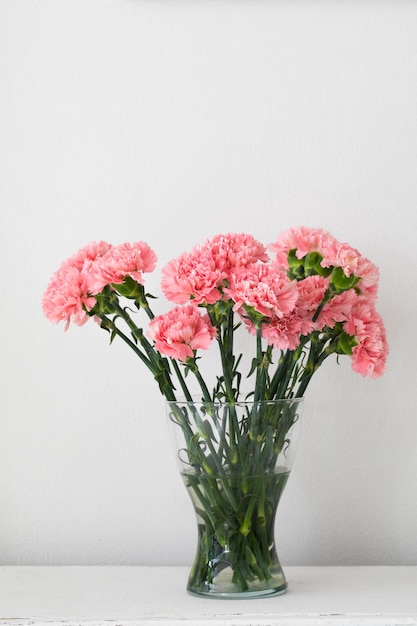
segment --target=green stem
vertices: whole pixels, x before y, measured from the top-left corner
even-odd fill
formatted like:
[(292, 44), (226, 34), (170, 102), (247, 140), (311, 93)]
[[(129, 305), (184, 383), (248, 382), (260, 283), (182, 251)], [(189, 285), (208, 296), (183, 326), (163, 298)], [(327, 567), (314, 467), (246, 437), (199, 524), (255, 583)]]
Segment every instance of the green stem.
[(136, 354), (142, 361), (151, 371), (154, 375), (155, 373), (154, 368), (151, 360), (139, 349), (137, 345), (124, 334), (116, 325), (114, 321), (105, 315), (101, 315), (100, 318), (102, 323), (102, 327), (110, 332), (115, 334), (121, 338)]
[(218, 343), (220, 351), (222, 367), (225, 387), (226, 395), (227, 402), (234, 404), (236, 400), (235, 395), (233, 388), (232, 376), (229, 370), (229, 363), (223, 342), (221, 337), (218, 338)]
[(254, 398), (255, 403), (264, 399), (265, 399), (266, 384), (267, 370), (266, 371), (267, 365), (264, 361), (264, 354), (262, 348), (262, 331), (261, 326), (256, 329), (256, 355), (257, 365)]
[(205, 402), (210, 403), (212, 402), (211, 396), (209, 391), (201, 374), (197, 365), (194, 359), (195, 368), (192, 369), (192, 370), (196, 377), (198, 381), (203, 394), (204, 400)]
[(150, 308), (146, 298), (145, 298), (141, 308), (143, 308), (145, 312), (150, 320), (154, 319), (155, 316)]
[(270, 386), (270, 399), (280, 399), (290, 397), (289, 385), (295, 364), (297, 363), (298, 359), (294, 351), (287, 350), (278, 365)]
[(177, 361), (175, 359), (171, 359), (171, 362), (173, 366), (176, 375), (179, 381), (186, 400), (188, 402), (193, 402), (193, 399), (186, 384)]
[(228, 451), (229, 463), (231, 467), (238, 465), (242, 451), (240, 444), (239, 426), (237, 416), (234, 407), (236, 400), (233, 389), (232, 379), (230, 375), (227, 358), (221, 338), (218, 339), (218, 343), (220, 350), (221, 358), (226, 394), (226, 400), (230, 405), (227, 409), (229, 412), (229, 447)]
[(316, 371), (330, 354), (324, 349), (322, 349), (319, 354), (314, 354), (309, 365), (309, 369), (306, 368), (303, 374), (300, 378), (300, 382), (299, 386), (297, 390), (296, 397), (302, 397), (306, 390), (308, 385), (311, 380), (313, 375)]
[(146, 361), (142, 352), (137, 348), (137, 344), (132, 341), (125, 336), (116, 325), (115, 320), (111, 320), (112, 327), (115, 333), (123, 339), (138, 355), (142, 355), (141, 358), (152, 372), (159, 385), (161, 392), (167, 400), (175, 400), (174, 387), (171, 378), (167, 360), (159, 353), (145, 337), (142, 329), (139, 329), (133, 321), (125, 308), (121, 307), (117, 298), (112, 297), (107, 304), (112, 308), (115, 315), (121, 318), (126, 324), (130, 330), (134, 339), (139, 342), (148, 357)]
[(112, 306), (116, 314), (122, 318), (132, 332), (133, 337), (139, 341), (151, 360), (157, 364), (162, 358), (159, 352), (157, 352), (150, 342), (146, 338), (143, 333), (142, 329), (138, 328), (131, 318), (126, 309), (120, 306), (119, 301), (115, 302), (112, 302)]

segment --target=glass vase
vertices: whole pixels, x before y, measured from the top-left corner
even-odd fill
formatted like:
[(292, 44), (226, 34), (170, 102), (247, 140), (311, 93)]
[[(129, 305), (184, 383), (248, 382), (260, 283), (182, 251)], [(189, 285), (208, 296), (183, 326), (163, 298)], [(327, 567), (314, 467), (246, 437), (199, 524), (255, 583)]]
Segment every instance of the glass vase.
[(186, 589), (194, 595), (217, 598), (251, 598), (277, 595), (286, 592), (287, 583), (277, 555), (274, 534), (277, 507), (289, 476), (293, 461), (303, 402), (302, 398), (285, 400), (229, 403), (193, 402), (167, 402), (167, 409), (171, 435), (181, 476), (189, 494), (196, 514), (198, 533), (197, 549)]

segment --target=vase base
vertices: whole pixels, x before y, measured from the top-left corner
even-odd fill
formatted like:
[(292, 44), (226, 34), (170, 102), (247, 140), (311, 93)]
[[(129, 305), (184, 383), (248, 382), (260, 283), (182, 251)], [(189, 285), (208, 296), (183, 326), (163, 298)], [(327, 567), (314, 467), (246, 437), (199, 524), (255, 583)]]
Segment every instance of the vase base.
[(191, 595), (199, 597), (228, 600), (236, 600), (251, 599), (271, 597), (285, 594), (287, 590), (287, 582), (283, 585), (266, 589), (261, 589), (244, 591), (232, 592), (217, 590), (198, 590), (187, 588), (187, 592)]

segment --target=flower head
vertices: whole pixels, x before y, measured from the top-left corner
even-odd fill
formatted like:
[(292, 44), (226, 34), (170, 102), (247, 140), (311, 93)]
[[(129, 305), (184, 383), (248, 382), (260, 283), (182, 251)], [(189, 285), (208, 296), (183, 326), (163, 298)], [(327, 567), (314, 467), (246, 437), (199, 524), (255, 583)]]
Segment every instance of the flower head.
[(155, 253), (147, 243), (140, 241), (132, 244), (126, 243), (113, 247), (104, 255), (92, 262), (88, 270), (88, 286), (91, 294), (98, 294), (106, 285), (117, 284), (121, 284), (129, 276), (139, 283), (143, 285), (143, 273), (147, 273), (151, 272), (155, 269), (157, 258)]
[(222, 298), (219, 288), (223, 283), (226, 275), (218, 266), (210, 252), (200, 246), (196, 246), (190, 253), (184, 253), (180, 257), (169, 262), (162, 270), (162, 290), (168, 300), (178, 304), (185, 304), (191, 300), (196, 304), (204, 303), (212, 304)]
[(352, 309), (348, 319), (344, 324), (344, 328), (345, 332), (354, 337), (357, 341), (357, 345), (353, 347), (352, 362), (352, 369), (356, 372), (372, 378), (378, 378), (384, 373), (386, 361), (388, 354), (388, 347), (385, 328), (381, 317), (370, 302), (365, 297), (358, 297)]
[(97, 301), (91, 295), (88, 288), (88, 268), (112, 248), (111, 244), (101, 241), (93, 242), (82, 248), (74, 255), (64, 262), (52, 277), (42, 299), (42, 305), (43, 311), (47, 318), (54, 323), (65, 322), (65, 330), (67, 330), (71, 321), (78, 325), (84, 324), (88, 319), (86, 311), (92, 309)]
[(328, 240), (323, 250), (323, 256), (322, 267), (341, 267), (346, 277), (354, 276), (360, 278), (360, 280), (357, 286), (362, 295), (366, 295), (371, 300), (375, 300), (377, 295), (379, 275), (379, 269), (366, 258), (360, 254), (360, 252), (346, 243), (341, 243), (334, 239), (333, 241)]
[[(374, 301), (377, 295), (379, 274), (378, 268), (366, 258), (357, 250), (346, 243), (339, 242), (336, 238), (325, 230), (305, 227), (287, 229), (281, 234), (275, 244), (271, 244), (271, 248), (276, 254), (276, 263), (278, 267), (287, 272), (289, 271), (289, 255), (295, 251), (295, 258), (299, 261), (310, 255), (315, 253), (316, 257), (312, 265), (304, 268), (305, 272), (325, 274), (327, 269), (332, 280), (331, 270), (335, 268), (341, 268), (341, 276), (348, 278), (356, 279), (356, 281), (350, 281), (343, 280), (338, 290), (348, 290), (355, 284), (356, 289), (370, 300)], [(313, 262), (309, 258), (309, 263)]]
[(279, 318), (293, 310), (297, 297), (296, 283), (291, 281), (283, 274), (265, 265), (253, 265), (255, 266), (238, 270), (232, 274), (230, 287), (224, 290), (227, 297), (234, 301), (234, 310), (244, 314), (249, 308), (266, 317), (276, 316)]
[(311, 252), (318, 252), (323, 255), (325, 249), (335, 241), (334, 237), (329, 233), (323, 229), (303, 227), (292, 228), (282, 232), (275, 243), (270, 245), (270, 249), (276, 253), (276, 262), (283, 271), (288, 271), (288, 254), (291, 250), (295, 250), (296, 257), (300, 260)]
[(65, 262), (75, 267), (81, 272), (89, 261), (93, 262), (102, 257), (110, 251), (114, 247), (109, 243), (102, 241), (98, 242), (91, 242), (82, 248), (71, 257)]
[(165, 314), (155, 317), (151, 322), (148, 329), (148, 336), (154, 340), (156, 349), (162, 354), (182, 361), (186, 361), (187, 357), (193, 358), (195, 350), (202, 349), (208, 349), (209, 345), (216, 334), (216, 330), (211, 324), (207, 315), (202, 316), (198, 307), (193, 304), (186, 304), (188, 305), (176, 307)]
[(209, 251), (211, 255), (218, 265), (224, 271), (229, 272), (237, 268), (247, 267), (258, 262), (267, 262), (269, 258), (264, 245), (256, 240), (253, 236), (246, 234), (238, 234), (230, 233), (225, 235), (220, 234), (207, 241), (204, 246), (205, 250)]
[(89, 309), (93, 307), (95, 303), (95, 299), (90, 297), (88, 293), (85, 277), (76, 267), (68, 264), (67, 266), (62, 266), (53, 276), (43, 296), (42, 303), (43, 312), (49, 320), (55, 323), (65, 321), (65, 330), (67, 330), (71, 321), (78, 325), (84, 324), (88, 319), (85, 309)]
[(334, 296), (324, 305), (317, 318), (316, 327), (319, 331), (325, 327), (333, 328), (336, 323), (348, 320), (353, 306), (357, 299), (357, 295), (353, 288), (348, 290)]
[(223, 298), (223, 288), (229, 284), (231, 272), (239, 268), (249, 267), (259, 261), (264, 262), (268, 260), (265, 247), (251, 236), (244, 234), (227, 234), (225, 235), (218, 235), (207, 241), (202, 245), (195, 246), (192, 250), (169, 262), (162, 270), (162, 289), (165, 295), (169, 300), (178, 304), (184, 304), (191, 300), (196, 304), (213, 304)]
[(329, 287), (329, 279), (315, 274), (296, 282), (297, 288), (297, 298), (296, 307), (298, 312), (303, 315), (309, 317), (313, 317), (322, 302), (325, 295)]
[(295, 311), (293, 311), (279, 319), (276, 315), (262, 325), (262, 337), (267, 340), (268, 344), (281, 350), (294, 350), (299, 346), (305, 322)]
[[(274, 315), (263, 321), (261, 333), (263, 338), (267, 340), (268, 344), (273, 346), (281, 350), (293, 350), (297, 348), (300, 343), (302, 336), (306, 336), (317, 328), (317, 324), (313, 321), (314, 316), (318, 309), (323, 299), (328, 288), (329, 280), (318, 275), (310, 276), (305, 279), (291, 284), (295, 284), (296, 290), (296, 298), (294, 306), (290, 311), (285, 314), (280, 316)], [(248, 320), (245, 320), (248, 329), (253, 335), (255, 332), (255, 327), (253, 323)]]

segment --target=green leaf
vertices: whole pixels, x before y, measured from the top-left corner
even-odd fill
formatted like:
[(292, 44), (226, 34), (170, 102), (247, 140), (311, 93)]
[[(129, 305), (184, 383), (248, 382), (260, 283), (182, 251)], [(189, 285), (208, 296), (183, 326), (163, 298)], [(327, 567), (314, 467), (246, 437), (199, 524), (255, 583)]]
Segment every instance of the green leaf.
[(320, 273), (321, 268), (320, 264), (323, 259), (322, 255), (316, 251), (309, 252), (304, 258), (304, 262), (305, 274), (308, 276)]
[(253, 358), (251, 368), (247, 376), (248, 379), (256, 370), (258, 366), (258, 360), (255, 358)]
[(338, 354), (352, 355), (353, 351), (353, 347), (357, 344), (356, 338), (344, 332), (338, 337), (337, 349)]
[(304, 263), (304, 259), (298, 259), (296, 255), (296, 249), (291, 249), (288, 254), (288, 263), (289, 267), (288, 274), (289, 278), (293, 280), (301, 280), (305, 278)]
[(348, 290), (352, 288), (359, 282), (360, 278), (353, 275), (346, 276), (342, 268), (340, 267), (334, 267), (330, 279), (330, 284), (333, 292), (337, 294)]
[(126, 276), (122, 284), (113, 284), (113, 288), (121, 295), (127, 298), (134, 299), (139, 302), (142, 300), (144, 293), (144, 287), (129, 276)]

